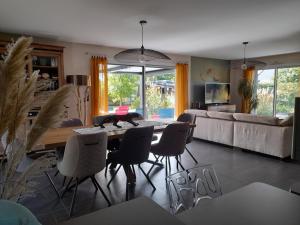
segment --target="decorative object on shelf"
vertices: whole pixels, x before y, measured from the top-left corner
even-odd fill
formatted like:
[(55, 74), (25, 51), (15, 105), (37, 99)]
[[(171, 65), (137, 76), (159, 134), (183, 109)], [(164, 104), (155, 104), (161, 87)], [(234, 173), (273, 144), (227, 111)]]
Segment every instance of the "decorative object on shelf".
[[(76, 105), (79, 118), (82, 118), (83, 116), (84, 125), (88, 124), (87, 123), (87, 103), (89, 100), (89, 95), (90, 81), (89, 76), (85, 75), (67, 75), (66, 77), (68, 85), (69, 84), (73, 84), (76, 88), (75, 96), (76, 96), (77, 101)], [(80, 86), (83, 86), (84, 88), (84, 93), (83, 100), (80, 92)], [(82, 111), (82, 99), (83, 101), (83, 114)]]
[(142, 20), (138, 23), (140, 23), (142, 30), (142, 43), (141, 48), (129, 49), (122, 51), (114, 56), (114, 58), (118, 61), (126, 63), (139, 63), (143, 64), (151, 62), (155, 62), (170, 61), (172, 60), (166, 55), (160, 52), (153, 50), (149, 49), (145, 49), (143, 44), (144, 34), (144, 25), (148, 23), (147, 22), (146, 20)]
[(242, 70), (246, 70), (250, 67), (262, 67), (266, 66), (266, 63), (262, 62), (263, 61), (251, 60), (247, 60), (246, 57), (246, 48), (249, 43), (250, 42), (244, 42), (242, 43), (244, 47), (244, 54), (243, 63), (241, 64), (241, 68)]
[(67, 97), (70, 91), (70, 86), (65, 86), (54, 93), (43, 106), (36, 119), (28, 132), (24, 132), (24, 126), (25, 122), (34, 100), (34, 94), (36, 89), (37, 73), (35, 70), (28, 78), (25, 69), (28, 62), (29, 55), (31, 51), (31, 38), (21, 37), (16, 42), (8, 46), (7, 53), (4, 59), (1, 63), (0, 73), (0, 150), (3, 156), (0, 163), (1, 167), (0, 174), (0, 199), (16, 201), (28, 194), (33, 194), (37, 183), (32, 181), (32, 176), (41, 174), (51, 166), (56, 158), (51, 155), (44, 155), (37, 158), (26, 168), (21, 172), (17, 170), (20, 164), (27, 155), (32, 149), (39, 139), (49, 128), (53, 127), (60, 122), (60, 117), (63, 110), (63, 104)]

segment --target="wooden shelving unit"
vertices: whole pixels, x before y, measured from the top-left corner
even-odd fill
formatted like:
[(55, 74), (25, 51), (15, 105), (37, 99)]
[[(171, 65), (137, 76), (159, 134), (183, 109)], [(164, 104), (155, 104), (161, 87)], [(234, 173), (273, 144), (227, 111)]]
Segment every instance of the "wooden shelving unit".
[[(33, 43), (32, 46), (33, 50), (30, 56), (29, 64), (27, 66), (27, 72), (29, 76), (33, 71), (38, 70), (39, 74), (37, 85), (43, 88), (39, 90), (41, 91), (35, 93), (35, 99), (32, 111), (34, 114), (40, 110), (42, 106), (52, 93), (60, 87), (65, 84), (64, 73), (63, 53), (64, 47), (37, 43)], [(6, 45), (10, 42), (6, 41), (0, 41), (0, 54), (3, 54), (6, 50)]]

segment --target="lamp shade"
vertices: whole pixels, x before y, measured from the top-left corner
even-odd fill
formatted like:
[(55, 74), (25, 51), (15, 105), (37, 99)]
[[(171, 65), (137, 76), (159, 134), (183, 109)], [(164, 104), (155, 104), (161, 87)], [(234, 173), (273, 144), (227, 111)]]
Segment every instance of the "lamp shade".
[(67, 75), (66, 78), (67, 83), (70, 84), (76, 85), (79, 86), (89, 86), (89, 76), (85, 75)]

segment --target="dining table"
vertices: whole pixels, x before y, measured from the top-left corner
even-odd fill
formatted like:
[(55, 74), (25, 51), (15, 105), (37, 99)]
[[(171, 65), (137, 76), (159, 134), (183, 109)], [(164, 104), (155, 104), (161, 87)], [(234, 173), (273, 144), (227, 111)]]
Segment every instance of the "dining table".
[(64, 147), (68, 139), (69, 138), (74, 135), (96, 133), (102, 131), (107, 132), (108, 140), (121, 139), (126, 131), (127, 130), (134, 127), (153, 126), (154, 126), (154, 132), (156, 133), (161, 132), (165, 129), (167, 125), (175, 121), (160, 121), (142, 120), (138, 121), (139, 126), (135, 126), (127, 122), (123, 122), (119, 123), (120, 128), (113, 126), (112, 123), (105, 124), (105, 128), (90, 126), (64, 127), (55, 128), (51, 128), (44, 133), (31, 152), (43, 151), (48, 150)]
[[(103, 127), (97, 126), (99, 127), (90, 126), (68, 127), (52, 128), (45, 132), (40, 139), (31, 152), (31, 153), (40, 152), (56, 149), (57, 150), (63, 151), (68, 139), (74, 135), (95, 133), (103, 131), (103, 132), (107, 132), (108, 137), (108, 141), (116, 139), (121, 139), (127, 130), (131, 128), (136, 127), (154, 126), (154, 133), (162, 132), (166, 128), (168, 124), (176, 122), (177, 123), (181, 123), (176, 121), (162, 121), (140, 120), (135, 121), (138, 125), (136, 126), (130, 123), (124, 121), (118, 123), (119, 127), (114, 126), (112, 123), (108, 123)], [(136, 177), (130, 166), (124, 166), (124, 170), (127, 177), (128, 183), (135, 183)], [(146, 162), (153, 164), (162, 168), (164, 165), (161, 163), (148, 159)], [(191, 128), (195, 126), (194, 124), (190, 124)]]
[(195, 207), (189, 210), (183, 212), (177, 215), (177, 218), (187, 225), (197, 225), (201, 224), (206, 225), (286, 225), (300, 225), (300, 196), (270, 185), (259, 182), (255, 182), (217, 198), (200, 203)]

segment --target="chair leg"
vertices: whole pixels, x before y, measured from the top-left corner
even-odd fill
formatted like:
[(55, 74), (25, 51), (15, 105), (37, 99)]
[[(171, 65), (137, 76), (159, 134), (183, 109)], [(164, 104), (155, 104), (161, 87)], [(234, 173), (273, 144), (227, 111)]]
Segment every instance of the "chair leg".
[(157, 163), (159, 159), (159, 158), (160, 157), (156, 158), (154, 165), (153, 163), (152, 165), (147, 173), (148, 176), (154, 167), (156, 162)]
[(128, 179), (126, 179), (126, 198), (125, 196), (126, 201), (128, 201), (128, 197), (129, 193), (128, 194), (128, 190), (129, 192), (128, 187), (129, 189), (128, 185), (129, 187)]
[(168, 161), (169, 172), (171, 173), (171, 168), (170, 157), (167, 157)]
[(102, 194), (108, 204), (108, 206), (111, 206), (111, 203), (105, 193), (96, 179), (95, 176), (93, 177), (91, 177), (95, 184), (95, 186), (96, 184), (98, 188)]
[(178, 159), (178, 156), (175, 157), (178, 163), (182, 169), (182, 170), (186, 170), (185, 169), (182, 164)]
[(110, 184), (113, 180), (120, 169), (122, 165), (119, 165), (119, 166), (116, 171), (111, 178), (107, 185), (107, 188), (109, 188)]
[(73, 179), (72, 177), (71, 177), (66, 187), (60, 197), (63, 198), (65, 194), (69, 188), (70, 185)]
[(165, 175), (167, 179), (168, 173), (168, 161), (166, 156), (165, 159)]
[(191, 157), (194, 161), (197, 165), (198, 163), (198, 162), (191, 152), (189, 150), (186, 146), (185, 148), (186, 150)]
[(58, 169), (54, 176), (55, 177), (58, 175), (59, 171)]
[(65, 184), (66, 180), (66, 176), (64, 176), (62, 184), (62, 188)]
[(109, 163), (106, 161), (105, 173), (105, 177), (107, 177), (107, 172)]
[(164, 158), (164, 155), (160, 160), (160, 162), (162, 162)]
[(143, 174), (146, 178), (148, 182), (149, 182), (155, 192), (156, 188), (149, 177), (148, 176), (139, 164), (139, 169), (141, 170)]
[(95, 188), (95, 192), (99, 191), (98, 190), (98, 187), (93, 178), (94, 177), (90, 177), (93, 184)]
[(46, 171), (44, 172), (50, 183), (58, 197), (60, 198), (60, 195), (56, 187), (55, 186), (55, 185), (48, 173)]
[(70, 218), (71, 217), (73, 212), (74, 206), (75, 201), (78, 187), (79, 181), (77, 177), (76, 179), (76, 183), (75, 188), (72, 199), (71, 206), (69, 214)]
[(131, 165), (134, 176), (136, 176), (134, 165)]

